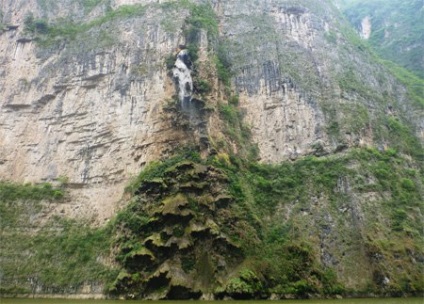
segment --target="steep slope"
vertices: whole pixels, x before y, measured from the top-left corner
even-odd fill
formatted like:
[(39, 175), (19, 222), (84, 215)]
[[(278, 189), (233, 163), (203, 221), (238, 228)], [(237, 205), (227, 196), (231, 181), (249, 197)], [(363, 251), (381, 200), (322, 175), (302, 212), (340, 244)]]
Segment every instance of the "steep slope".
[(423, 21), (424, 13), (424, 7), (422, 1), (417, 0), (413, 1), (347, 1), (344, 3), (340, 3), (343, 11), (349, 20), (361, 34), (362, 38), (367, 39), (381, 57), (395, 62), (413, 72), (419, 77), (424, 78), (424, 58), (422, 54), (424, 39), (424, 25)]
[[(129, 298), (277, 298), (287, 296), (328, 296), (338, 294), (414, 294), (423, 290), (422, 214), (423, 210), (423, 100), (419, 92), (401, 83), (359, 38), (329, 1), (205, 1), (142, 1), (136, 4), (123, 1), (42, 1), (2, 2), (4, 31), (0, 34), (2, 61), (0, 131), (1, 153), (0, 176), (3, 181), (52, 183), (40, 187), (1, 183), (2, 239), (7, 241), (0, 259), (4, 293), (62, 293), (121, 296)], [(62, 15), (63, 7), (72, 7), (68, 15)], [(143, 168), (141, 175), (131, 180)]]

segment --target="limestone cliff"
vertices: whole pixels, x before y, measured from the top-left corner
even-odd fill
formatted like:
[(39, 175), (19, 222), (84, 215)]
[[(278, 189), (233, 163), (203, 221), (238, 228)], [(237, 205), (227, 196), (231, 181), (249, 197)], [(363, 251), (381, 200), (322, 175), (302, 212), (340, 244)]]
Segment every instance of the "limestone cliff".
[[(392, 65), (385, 65), (356, 35), (329, 0), (281, 0), (141, 1), (129, 0), (41, 0), (19, 1), (5, 0), (0, 5), (0, 180), (22, 183), (53, 183), (59, 190), (47, 186), (35, 187), (36, 197), (17, 194), (5, 186), (3, 211), (14, 216), (2, 226), (2, 237), (9, 239), (15, 233), (35, 246), (37, 254), (19, 253), (29, 261), (19, 278), (12, 275), (20, 261), (11, 257), (16, 249), (10, 244), (1, 259), (7, 282), (23, 280), (33, 293), (99, 293), (102, 289), (110, 295), (140, 298), (258, 298), (319, 294), (332, 295), (350, 291), (391, 293), (416, 292), (423, 289), (418, 277), (424, 256), (419, 247), (419, 223), (422, 218), (422, 145), (424, 137), (423, 99), (408, 76), (394, 74)], [(65, 245), (64, 253), (93, 265), (80, 279), (76, 272), (70, 281), (57, 282), (56, 276), (34, 266), (44, 251), (63, 258), (62, 253), (42, 246), (43, 237), (56, 233), (57, 243)], [(30, 234), (20, 233), (16, 225), (32, 229), (47, 227), (34, 242)], [(66, 224), (68, 219), (90, 223), (80, 235), (74, 223)], [(395, 249), (378, 239), (409, 240)], [(71, 236), (88, 245), (87, 254), (80, 252)], [(22, 202), (42, 200), (18, 213)], [(408, 275), (389, 264), (395, 261), (405, 268)], [(99, 237), (90, 227), (104, 227)], [(97, 257), (92, 244), (103, 248)]]
[[(112, 216), (113, 204), (119, 200), (128, 178), (137, 174), (143, 164), (166, 155), (174, 147), (184, 142), (185, 135), (174, 128), (163, 112), (164, 103), (176, 93), (165, 65), (165, 58), (174, 55), (179, 45), (186, 44), (183, 25), (188, 10), (178, 10), (153, 1), (130, 2), (120, 1), (100, 1), (89, 7), (78, 1), (52, 2), (51, 1), (2, 1), (4, 28), (1, 35), (2, 76), (1, 85), (1, 179), (25, 182), (55, 181), (59, 176), (66, 176), (72, 189), (73, 204), (79, 205), (82, 212), (96, 213), (103, 219)], [(295, 5), (285, 1), (248, 2), (242, 1), (213, 1), (213, 5), (219, 19), (219, 38), (225, 47), (224, 53), (231, 65), (233, 88), (239, 94), (246, 121), (252, 128), (254, 141), (258, 143), (261, 159), (269, 163), (312, 153), (317, 146), (329, 153), (341, 146), (385, 145), (388, 138), (374, 136), (378, 117), (388, 112), (405, 117), (422, 137), (421, 109), (409, 120), (414, 110), (406, 98), (405, 91), (381, 66), (375, 65), (367, 52), (349, 43), (341, 29), (333, 7), (326, 1), (310, 3), (302, 1)], [(73, 37), (65, 31), (43, 44), (37, 41), (36, 34), (25, 31), (25, 18), (30, 15), (58, 27), (75, 27)], [(329, 131), (335, 124), (340, 126), (335, 137)], [(120, 9), (122, 15), (109, 13)], [(102, 207), (97, 206), (96, 201), (102, 201)]]
[(422, 52), (424, 37), (424, 24), (421, 22), (424, 8), (424, 4), (420, 0), (402, 1), (351, 1), (335, 0), (335, 3), (339, 5), (344, 14), (355, 28), (361, 33), (361, 37), (367, 40), (373, 48), (381, 57), (395, 62), (422, 78), (424, 77), (424, 59)]
[[(55, 181), (60, 175), (68, 178), (72, 200), (70, 209), (78, 205), (82, 215), (94, 214), (103, 220), (113, 215), (113, 204), (118, 201), (129, 178), (137, 174), (143, 164), (165, 155), (170, 148), (184, 142), (183, 134), (174, 129), (171, 121), (164, 119), (163, 104), (175, 94), (172, 81), (167, 75), (164, 58), (175, 53), (178, 45), (182, 43), (181, 23), (185, 15), (168, 17), (176, 22), (176, 33), (167, 33), (159, 21), (163, 18), (161, 9), (149, 8), (139, 17), (113, 19), (97, 26), (93, 26), (70, 41), (61, 41), (45, 47), (39, 46), (32, 35), (24, 32), (24, 18), (30, 12), (37, 17), (58, 18), (57, 9), (63, 14), (72, 3), (51, 3), (48, 7), (56, 10), (46, 11), (35, 1), (3, 2), (6, 24), (18, 25), (1, 32), (2, 71), (1, 92), (1, 170), (2, 179), (26, 182)], [(89, 23), (88, 17), (81, 22)]]

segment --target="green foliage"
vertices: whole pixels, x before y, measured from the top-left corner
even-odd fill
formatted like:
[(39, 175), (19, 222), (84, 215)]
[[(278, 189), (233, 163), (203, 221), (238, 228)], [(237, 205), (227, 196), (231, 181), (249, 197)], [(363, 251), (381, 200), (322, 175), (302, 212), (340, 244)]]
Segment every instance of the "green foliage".
[(39, 184), (41, 185), (21, 184), (4, 182), (0, 182), (0, 203), (19, 201), (20, 200), (31, 200), (35, 201), (46, 200), (56, 200), (61, 199), (64, 195), (63, 190), (54, 188), (51, 184), (47, 183)]
[(339, 139), (341, 134), (340, 131), (339, 117), (338, 112), (335, 105), (332, 103), (327, 102), (320, 105), (328, 122), (327, 125), (327, 132), (330, 136), (334, 138)]
[[(323, 195), (336, 206), (344, 201), (343, 189), (340, 185), (340, 180), (350, 180), (350, 187), (359, 191), (372, 191), (391, 192), (394, 200), (385, 207), (387, 214), (393, 221), (390, 227), (392, 233), (419, 233), (419, 222), (409, 225), (407, 219), (412, 217), (411, 207), (419, 205), (421, 195), (409, 180), (400, 176), (412, 176), (404, 161), (393, 148), (381, 152), (375, 149), (358, 149), (345, 156), (324, 158), (308, 157), (292, 163), (284, 163), (275, 166), (253, 163), (238, 163), (232, 158), (216, 163), (228, 170), (231, 194), (245, 204), (243, 211), (249, 215), (249, 223), (255, 227), (259, 224), (261, 239), (259, 247), (251, 246), (245, 251), (257, 263), (254, 269), (264, 275), (273, 292), (303, 296), (308, 293), (343, 294), (346, 290), (338, 281), (336, 276), (329, 269), (324, 270), (315, 259), (316, 254), (312, 244), (304, 242), (301, 237), (303, 228), (297, 222), (289, 220), (281, 223), (280, 217), (266, 225), (259, 220), (265, 218), (269, 221), (282, 206), (294, 204), (302, 208), (309, 208), (310, 197)], [(249, 291), (249, 285), (238, 277), (230, 283), (234, 290)], [(376, 183), (367, 187), (357, 178), (358, 175), (376, 177)], [(399, 210), (391, 215), (392, 204), (396, 204)], [(358, 162), (360, 167), (353, 169), (348, 165)], [(402, 203), (395, 203), (406, 196)]]
[[(364, 105), (357, 103), (334, 104), (324, 101), (320, 104), (327, 121), (327, 132), (335, 141), (344, 142), (343, 134), (347, 133), (361, 137), (369, 130), (373, 130), (373, 138), (375, 142), (390, 146), (401, 153), (422, 157), (423, 151), (422, 146), (416, 135), (417, 133), (416, 127), (409, 123), (409, 118), (402, 114), (401, 110), (397, 108), (396, 101), (384, 94), (380, 96), (368, 85), (359, 79), (362, 79), (352, 67), (339, 76), (339, 84), (345, 95), (350, 96), (352, 95), (379, 103), (381, 107), (394, 107), (394, 111), (397, 111), (397, 116), (387, 116), (386, 113), (376, 113), (371, 111)], [(412, 108), (417, 108), (418, 112), (424, 104), (423, 94), (419, 92), (424, 85), (424, 82), (420, 85), (421, 80), (402, 69), (408, 77), (406, 81), (401, 81), (405, 84), (408, 91), (408, 95), (414, 103), (412, 103)], [(399, 78), (398, 73), (393, 75)], [(384, 63), (376, 57), (375, 58), (380, 62)]]
[(315, 259), (312, 248), (309, 244), (301, 241), (287, 241), (284, 243), (276, 243), (266, 244), (263, 250), (267, 267), (266, 274), (273, 282), (272, 291), (279, 294), (291, 294), (300, 297), (305, 297), (307, 294), (320, 292), (325, 293), (340, 291), (344, 288), (337, 289), (336, 286), (339, 285), (335, 276), (331, 277), (323, 275), (323, 272)]
[(356, 93), (362, 97), (367, 98), (374, 100), (380, 100), (381, 98), (380, 96), (374, 93), (373, 89), (362, 81), (359, 76), (355, 74), (354, 68), (352, 67), (346, 71), (345, 70), (339, 80), (339, 84), (341, 89), (349, 93)]
[[(194, 63), (197, 59), (197, 47), (200, 36), (200, 31), (202, 30), (206, 31), (208, 36), (208, 40), (213, 43), (218, 36), (218, 21), (214, 11), (210, 4), (196, 4), (189, 1), (181, 1), (180, 5), (185, 8), (189, 10), (189, 15), (185, 21), (186, 25), (185, 31), (186, 39), (188, 43), (188, 47), (190, 56)], [(190, 52), (190, 48), (196, 48), (194, 52)]]
[(321, 280), (323, 284), (323, 290), (324, 294), (329, 295), (342, 295), (346, 292), (346, 288), (341, 284), (338, 281), (336, 273), (331, 269), (329, 268), (324, 270), (321, 274)]
[(185, 31), (188, 43), (188, 50), (190, 57), (193, 62), (196, 62), (198, 58), (198, 43), (200, 30), (204, 30), (207, 32), (209, 43), (215, 48), (216, 54), (214, 58), (215, 65), (219, 79), (228, 87), (230, 84), (231, 73), (230, 72), (230, 63), (226, 56), (226, 52), (224, 47), (224, 43), (218, 40), (218, 19), (212, 7), (208, 4), (203, 4), (197, 5), (187, 1), (183, 1), (182, 5), (188, 8), (190, 12), (189, 16), (186, 20), (187, 27)]
[[(59, 188), (54, 188), (49, 182), (37, 185), (0, 182), (0, 219), (2, 247), (0, 251), (0, 267), (2, 271), (2, 289), (0, 293), (33, 293), (36, 286), (44, 286), (46, 292), (68, 292), (86, 282), (104, 282), (109, 278), (110, 270), (97, 259), (108, 254), (110, 246), (110, 232), (107, 228), (101, 229), (94, 229), (86, 225), (72, 221), (67, 221), (55, 218), (46, 224), (42, 223), (42, 215), (52, 211), (45, 208), (61, 202), (64, 195), (63, 185)], [(48, 201), (48, 204), (42, 203)]]
[(225, 85), (229, 87), (231, 78), (230, 66), (225, 64), (223, 59), (219, 55), (215, 57), (215, 64), (217, 71), (218, 79), (222, 81)]
[(187, 51), (191, 61), (194, 63), (195, 62), (198, 60), (198, 56), (199, 48), (197, 44), (195, 43), (190, 43), (187, 47)]
[(186, 0), (186, 4), (189, 8), (190, 14), (186, 21), (189, 27), (189, 38), (196, 38), (192, 36), (197, 35), (199, 30), (202, 29), (206, 30), (211, 39), (218, 36), (218, 21), (214, 11), (210, 4), (201, 4), (197, 5), (193, 3), (189, 3), (188, 6)]
[(4, 182), (0, 182), (0, 228), (9, 228), (28, 224), (28, 219), (22, 217), (22, 213), (36, 213), (40, 212), (41, 206), (41, 201), (56, 202), (60, 202), (64, 195), (63, 189), (54, 188), (51, 184), (45, 183), (40, 185), (22, 184)]
[(239, 122), (241, 117), (240, 116), (238, 109), (236, 108), (231, 104), (225, 105), (227, 104), (220, 104), (219, 110), (221, 117), (231, 125), (237, 125)]
[(342, 32), (344, 37), (349, 41), (349, 43), (355, 47), (357, 51), (364, 53), (365, 52), (371, 52), (371, 48), (367, 42), (360, 38), (358, 34), (352, 27), (347, 24), (339, 24), (340, 31)]
[(125, 225), (126, 228), (130, 230), (130, 231), (137, 232), (144, 227), (145, 227), (145, 225), (149, 223), (149, 219), (146, 215), (137, 213), (138, 210), (136, 209), (134, 205), (130, 205), (125, 209), (117, 214), (116, 219), (116, 224), (119, 225)]
[(415, 184), (411, 179), (407, 178), (402, 178), (400, 182), (401, 182), (401, 184), (402, 188), (403, 188), (408, 191), (415, 191)]
[(233, 95), (228, 98), (228, 103), (234, 106), (238, 106), (239, 102), (239, 95)]
[(408, 154), (413, 155), (417, 157), (423, 157), (423, 151), (422, 146), (418, 139), (414, 133), (408, 125), (400, 120), (394, 117), (386, 117), (386, 126), (389, 132), (388, 136), (391, 140), (391, 142), (394, 148)]
[(186, 147), (176, 152), (176, 156), (157, 162), (152, 162), (147, 165), (144, 170), (140, 173), (138, 177), (127, 186), (125, 190), (127, 192), (134, 193), (137, 189), (140, 184), (145, 181), (150, 181), (159, 179), (163, 177), (167, 169), (171, 167), (184, 160), (200, 161), (200, 156), (199, 152), (195, 149), (191, 147)]
[(33, 243), (36, 254), (34, 263), (38, 263), (36, 271), (39, 275), (38, 279), (47, 285), (59, 288), (66, 288), (73, 285), (80, 285), (85, 282), (90, 281), (106, 281), (110, 276), (110, 270), (99, 261), (99, 257), (106, 258), (110, 247), (110, 232), (106, 229), (95, 229), (70, 221), (64, 221), (62, 224), (62, 229), (61, 233), (52, 232), (43, 234), (38, 234)]
[[(310, 225), (296, 221), (296, 217), (281, 223), (281, 215), (272, 220), (274, 214), (286, 206), (291, 206), (291, 212), (300, 212), (292, 208), (297, 205), (300, 210), (309, 210), (311, 197), (324, 196), (336, 208), (347, 201), (341, 181), (347, 181), (351, 190), (365, 193), (377, 191), (381, 193), (391, 193), (391, 199), (381, 202), (380, 212), (391, 222), (387, 224), (387, 233), (394, 237), (398, 233), (400, 238), (414, 237), (416, 243), (422, 233), (420, 218), (411, 210), (422, 207), (422, 197), (416, 185), (421, 180), (417, 180), (413, 170), (407, 168), (412, 165), (392, 148), (382, 152), (375, 149), (357, 149), (341, 157), (307, 157), (292, 163), (284, 163), (277, 165), (268, 165), (253, 163), (239, 167), (238, 182), (244, 200), (252, 200), (249, 211), (260, 219), (267, 218), (267, 224), (262, 223), (261, 248), (250, 254), (263, 257), (257, 266), (267, 278), (267, 282), (275, 282), (269, 287), (276, 293), (304, 295), (308, 293), (321, 292), (325, 294), (343, 294), (345, 290), (336, 277), (329, 269), (323, 270), (315, 259), (315, 246), (302, 240), (303, 230)], [(366, 177), (367, 181), (358, 177)], [(391, 246), (386, 250), (394, 250)], [(373, 223), (375, 218), (370, 215)], [(341, 230), (338, 235), (344, 235)]]
[(216, 55), (214, 59), (218, 77), (226, 87), (230, 87), (231, 83), (230, 84), (232, 74), (231, 69), (232, 65), (228, 55), (229, 51), (227, 48), (227, 41), (220, 39), (218, 45), (216, 49)]
[(392, 62), (385, 60), (380, 60), (380, 62), (385, 65), (396, 78), (407, 88), (408, 92), (408, 97), (412, 99), (416, 104), (422, 108), (424, 107), (424, 80), (416, 76), (407, 70)]
[(171, 54), (165, 58), (165, 63), (167, 70), (172, 70), (173, 66), (174, 67), (176, 59), (176, 56), (173, 54)]
[(77, 36), (90, 30), (95, 27), (99, 27), (104, 24), (118, 19), (131, 18), (144, 15), (147, 6), (136, 4), (138, 5), (126, 5), (120, 6), (115, 10), (108, 11), (104, 16), (94, 19), (87, 23), (76, 23), (71, 20), (61, 20), (60, 22), (50, 23), (44, 19), (36, 19), (30, 14), (25, 19), (25, 31), (34, 35), (41, 46), (50, 46), (59, 41), (66, 40), (75, 40)]
[(349, 3), (343, 7), (344, 13), (352, 24), (359, 29), (363, 18), (369, 16), (372, 24), (372, 30), (369, 42), (373, 48), (381, 57), (392, 61), (408, 69), (420, 77), (424, 77), (422, 61), (420, 63), (421, 54), (424, 38), (424, 24), (422, 21), (423, 2), (419, 0), (408, 0), (410, 1), (398, 0), (387, 1), (381, 0), (377, 0), (369, 1), (361, 0)]
[[(102, 261), (109, 255), (111, 234), (109, 228), (94, 229), (86, 225), (72, 221), (55, 219), (44, 226), (40, 227), (35, 234), (29, 234), (15, 230), (24, 228), (24, 222), (16, 226), (8, 226), (1, 235), (3, 245), (0, 254), (0, 265), (3, 277), (2, 284), (4, 290), (0, 292), (9, 293), (11, 288), (21, 286), (30, 292), (34, 292), (36, 287), (43, 286), (43, 293), (71, 293), (87, 282), (102, 283), (109, 281), (114, 271), (111, 266), (106, 266)], [(24, 215), (21, 210), (20, 216)]]
[(194, 87), (196, 93), (202, 95), (210, 93), (212, 91), (212, 87), (206, 80), (202, 79), (195, 79), (194, 84), (193, 83)]
[(35, 19), (33, 15), (31, 14), (30, 14), (26, 16), (24, 20), (25, 30), (32, 33), (37, 34), (48, 34), (49, 28), (47, 20), (43, 19)]
[(6, 287), (0, 286), (0, 295), (15, 296), (20, 295), (26, 295), (31, 294), (31, 291), (32, 290), (20, 287), (16, 286)]
[(403, 231), (404, 229), (404, 223), (407, 219), (408, 215), (406, 211), (398, 208), (393, 210), (392, 217), (393, 222), (392, 225), (392, 229), (395, 231)]
[(253, 186), (253, 192), (256, 202), (260, 208), (261, 212), (265, 214), (272, 214), (279, 203), (283, 201), (288, 202), (295, 200), (302, 202), (306, 202), (310, 194), (311, 187), (317, 191), (332, 194), (337, 185), (339, 179), (352, 174), (350, 170), (345, 166), (345, 160), (341, 159), (334, 159), (311, 157), (307, 157), (292, 164), (288, 163), (283, 163), (277, 166), (252, 163), (249, 166), (249, 171), (247, 177), (251, 186)]
[[(12, 290), (14, 281), (30, 277), (58, 291), (67, 291), (70, 285), (78, 286), (87, 281), (110, 283), (110, 292), (137, 292), (154, 265), (161, 265), (164, 259), (172, 259), (168, 252), (174, 252), (178, 257), (175, 261), (188, 276), (198, 272), (211, 274), (210, 261), (196, 250), (180, 252), (169, 249), (171, 238), (186, 241), (200, 234), (199, 244), (209, 244), (203, 238), (223, 234), (231, 241), (231, 254), (244, 261), (217, 293), (238, 298), (253, 298), (271, 293), (290, 294), (301, 297), (311, 294), (335, 295), (347, 292), (332, 269), (323, 267), (318, 259), (320, 246), (308, 233), (316, 224), (303, 221), (304, 211), (311, 207), (311, 197), (320, 197), (330, 201), (325, 210), (341, 221), (346, 220), (339, 210), (348, 201), (344, 183), (358, 196), (368, 193), (382, 193), (382, 197), (391, 196), (377, 204), (379, 217), (386, 217), (389, 222), (383, 233), (398, 243), (396, 248), (382, 240), (369, 247), (370, 257), (383, 253), (386, 260), (399, 252), (417, 251), (412, 239), (422, 237), (422, 224), (414, 209), (423, 207), (420, 190), (422, 170), (392, 148), (382, 151), (373, 148), (353, 150), (342, 155), (327, 157), (306, 157), (293, 162), (284, 162), (278, 165), (262, 164), (222, 153), (203, 161), (195, 149), (187, 148), (168, 159), (148, 165), (129, 188), (133, 196), (131, 201), (106, 228), (94, 229), (74, 221), (55, 220), (34, 236), (19, 234), (5, 234), (1, 237), (6, 241), (0, 263), (7, 279), (2, 290)], [(398, 292), (421, 289), (414, 273), (401, 281), (394, 279), (393, 286)], [(229, 204), (210, 218), (210, 205), (214, 200), (217, 189), (228, 196)], [(115, 251), (115, 258), (122, 269), (115, 269), (100, 262), (110, 254), (110, 248)], [(7, 189), (0, 192), (10, 203), (30, 196), (23, 191), (17, 196)], [(162, 191), (136, 192), (144, 186), (154, 187), (164, 185)], [(227, 119), (237, 119), (231, 108), (225, 108)], [(26, 221), (9, 220), (6, 229)], [(280, 211), (287, 207), (291, 216), (282, 216)], [(210, 221), (199, 226), (198, 221), (209, 217)], [(365, 231), (374, 240), (372, 227)], [(20, 209), (20, 215), (35, 211)], [(342, 228), (338, 235), (347, 238)], [(15, 269), (24, 260), (26, 266)], [(11, 259), (11, 253), (21, 253)], [(22, 282), (30, 291), (32, 286)], [(192, 218), (196, 225), (188, 224)], [(196, 231), (204, 225), (202, 233)], [(216, 253), (208, 252), (211, 258)], [(205, 186), (198, 184), (206, 180)], [(218, 181), (213, 188), (207, 188)], [(32, 255), (27, 254), (30, 247)]]
[(258, 153), (258, 149), (256, 145), (251, 142), (251, 132), (249, 127), (243, 121), (242, 113), (240, 111), (237, 107), (235, 103), (238, 103), (238, 95), (234, 96), (228, 96), (229, 102), (228, 104), (222, 103), (218, 103), (218, 110), (221, 118), (226, 124), (226, 128), (224, 131), (230, 140), (237, 145), (239, 157), (246, 158), (252, 160), (257, 159)]
[(238, 298), (244, 298), (248, 299), (255, 298), (256, 295), (260, 294), (263, 290), (263, 286), (261, 281), (253, 271), (247, 268), (244, 268), (239, 271), (238, 276), (231, 279), (228, 281), (225, 291), (233, 297), (237, 299)]

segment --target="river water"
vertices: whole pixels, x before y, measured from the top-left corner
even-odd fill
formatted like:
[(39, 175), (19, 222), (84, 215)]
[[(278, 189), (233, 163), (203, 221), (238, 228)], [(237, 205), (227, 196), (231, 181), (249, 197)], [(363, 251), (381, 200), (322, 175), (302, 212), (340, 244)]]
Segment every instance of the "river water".
[(424, 298), (384, 298), (376, 299), (378, 298), (362, 299), (347, 299), (303, 300), (264, 301), (190, 301), (138, 301), (106, 300), (79, 300), (57, 299), (32, 299), (0, 298), (0, 304), (119, 304), (127, 303), (130, 304), (139, 304), (143, 303), (154, 304), (180, 304), (184, 303), (195, 304), (217, 304), (221, 303), (230, 304), (424, 304)]

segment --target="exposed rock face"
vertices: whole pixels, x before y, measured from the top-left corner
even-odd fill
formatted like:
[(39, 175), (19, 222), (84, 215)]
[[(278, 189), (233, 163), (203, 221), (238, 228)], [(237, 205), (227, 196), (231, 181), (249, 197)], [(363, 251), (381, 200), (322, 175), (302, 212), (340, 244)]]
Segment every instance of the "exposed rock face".
[[(17, 247), (9, 241), (6, 255), (0, 255), (0, 263), (7, 266), (9, 290), (14, 290), (18, 279), (35, 292), (96, 293), (104, 286), (109, 293), (130, 298), (257, 298), (318, 293), (336, 295), (346, 287), (361, 291), (371, 284), (381, 293), (419, 292), (423, 257), (417, 228), (422, 221), (420, 162), (424, 132), (423, 107), (372, 54), (327, 0), (268, 0), (154, 1), (116, 0), (4, 1), (0, 4), (0, 181), (33, 182), (66, 182), (67, 195), (46, 184), (35, 188), (43, 194), (33, 205), (24, 203), (33, 199), (27, 192), (17, 205), (13, 185), (1, 207), (11, 215), (4, 234), (10, 241), (12, 233), (23, 236)], [(59, 261), (69, 255), (95, 266), (81, 278), (74, 272), (75, 287), (55, 280), (35, 266), (16, 276), (13, 270), (28, 255), (32, 229), (37, 226), (45, 228), (30, 262), (36, 265), (51, 248), (39, 245), (51, 236), (69, 250), (51, 253)], [(54, 220), (43, 226), (55, 213), (67, 218), (89, 219), (97, 226), (113, 216), (121, 205), (126, 204), (104, 230), (88, 227), (78, 235), (80, 227)], [(146, 169), (134, 182), (129, 183), (147, 163), (163, 158)], [(133, 187), (119, 205), (125, 187)], [(86, 253), (79, 245), (79, 241), (93, 251)], [(21, 222), (26, 222), (26, 232), (19, 231)], [(393, 249), (388, 241), (403, 243)], [(98, 245), (103, 245), (101, 254), (94, 252)], [(67, 274), (65, 265), (57, 277)], [(276, 166), (255, 163), (256, 159)]]
[(228, 180), (224, 173), (215, 168), (197, 164), (190, 161), (184, 161), (165, 169), (163, 176), (143, 179), (135, 193), (139, 196), (130, 204), (128, 213), (142, 219), (138, 225), (129, 225), (125, 221), (120, 224), (122, 238), (125, 244), (117, 255), (123, 269), (111, 288), (111, 293), (131, 295), (136, 298), (159, 299), (195, 299), (212, 292), (218, 286), (222, 285), (232, 273), (236, 272), (243, 258), (242, 249), (227, 235), (228, 231), (234, 230), (241, 235), (246, 232), (247, 223), (246, 219), (235, 216), (229, 211), (231, 205), (235, 205), (235, 201), (226, 188)]
[[(346, 41), (346, 31), (341, 25), (334, 8), (326, 1), (318, 1), (313, 4), (307, 1), (300, 1), (295, 5), (285, 1), (267, 1), (265, 5), (234, 1), (220, 3), (219, 8), (222, 13), (222, 30), (234, 74), (234, 85), (242, 97), (244, 109), (247, 115), (247, 120), (253, 128), (254, 137), (259, 146), (261, 159), (267, 162), (275, 162), (314, 152), (316, 145), (323, 146), (327, 152), (332, 152), (342, 146), (356, 146), (362, 144), (385, 145), (385, 140), (370, 133), (367, 128), (376, 128), (378, 117), (385, 115), (388, 104), (381, 96), (388, 94), (395, 104), (401, 109), (402, 115), (411, 115), (412, 106), (405, 101), (404, 89), (391, 77), (380, 78), (385, 69), (373, 63), (373, 59), (362, 50)], [(361, 126), (352, 127), (352, 121), (358, 118), (351, 110), (365, 106), (368, 116)], [(422, 127), (417, 116), (411, 120), (419, 133)], [(335, 123), (339, 126), (336, 134), (330, 130)], [(368, 92), (375, 92), (374, 97)]]
[[(3, 24), (17, 25), (3, 31), (0, 36), (1, 71), (0, 156), (0, 175), (2, 179), (26, 182), (53, 181), (60, 176), (68, 176), (73, 204), (80, 206), (81, 214), (97, 214), (101, 220), (113, 214), (113, 205), (122, 196), (122, 190), (130, 177), (138, 173), (143, 164), (163, 156), (191, 138), (183, 129), (176, 128), (162, 108), (177, 92), (165, 64), (165, 57), (175, 56), (177, 47), (185, 42), (183, 26), (187, 11), (183, 8), (174, 10), (166, 1), (99, 1), (97, 6), (86, 8), (79, 2), (67, 1), (54, 4), (34, 1), (2, 1)], [(383, 146), (390, 140), (384, 134), (377, 136), (375, 130), (381, 116), (390, 110), (394, 116), (407, 118), (419, 134), (423, 127), (419, 112), (406, 99), (405, 90), (390, 76), (381, 77), (384, 69), (372, 63), (370, 56), (347, 42), (334, 9), (327, 1), (301, 1), (294, 6), (288, 1), (276, 0), (263, 2), (241, 1), (211, 1), (220, 22), (220, 37), (233, 73), (233, 86), (240, 98), (246, 121), (252, 128), (254, 141), (258, 143), (261, 161), (278, 162), (303, 155), (328, 153), (345, 147), (370, 144)], [(24, 17), (31, 12), (36, 18), (43, 17), (54, 22), (67, 15), (88, 25), (73, 37), (61, 38), (39, 45), (24, 29)], [(102, 19), (109, 9), (116, 9), (125, 4), (137, 4), (138, 13)], [(365, 113), (363, 119), (357, 119), (357, 111)], [(69, 13), (61, 7), (71, 7)]]
[(378, 1), (352, 1), (334, 0), (340, 7), (346, 17), (357, 30), (368, 42), (381, 57), (390, 60), (411, 71), (422, 79), (424, 78), (424, 59), (422, 55), (422, 51), (424, 41), (423, 34), (422, 12), (424, 7), (424, 3), (420, 0), (416, 0), (406, 1), (398, 0), (382, 2)]
[(369, 15), (368, 17), (367, 15), (366, 17), (362, 19), (361, 24), (361, 37), (365, 39), (369, 39), (371, 34), (372, 28), (372, 26)]
[[(95, 28), (88, 32), (86, 41), (75, 41), (45, 49), (38, 47), (35, 41), (23, 40), (23, 23), (20, 17), (20, 28), (1, 33), (2, 75), (1, 83), (2, 99), (0, 119), (2, 127), (0, 134), (1, 152), (1, 162), (0, 175), (2, 179), (26, 182), (53, 181), (60, 176), (68, 177), (70, 185), (78, 190), (72, 191), (74, 204), (80, 205), (82, 214), (99, 214), (100, 218), (110, 217), (113, 211), (112, 204), (117, 202), (122, 195), (122, 191), (129, 178), (139, 172), (142, 164), (166, 154), (168, 148), (185, 140), (179, 131), (174, 129), (170, 121), (165, 120), (162, 106), (175, 92), (164, 63), (164, 57), (174, 54), (181, 39), (181, 35), (166, 33), (157, 22), (161, 11), (149, 11), (144, 18), (120, 21), (101, 28)], [(97, 47), (102, 41), (90, 46), (91, 40), (98, 39), (106, 31), (110, 31), (108, 47)]]

